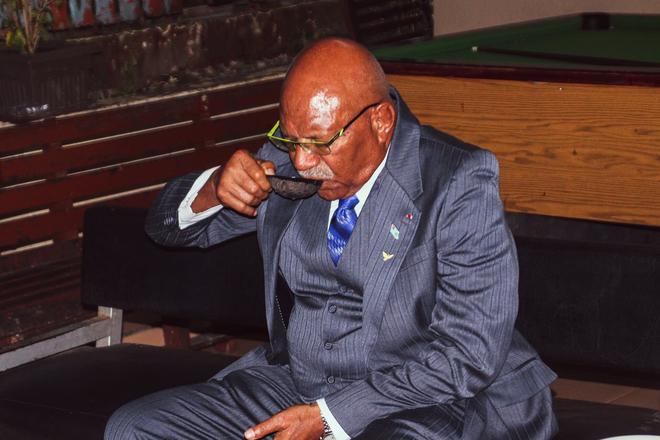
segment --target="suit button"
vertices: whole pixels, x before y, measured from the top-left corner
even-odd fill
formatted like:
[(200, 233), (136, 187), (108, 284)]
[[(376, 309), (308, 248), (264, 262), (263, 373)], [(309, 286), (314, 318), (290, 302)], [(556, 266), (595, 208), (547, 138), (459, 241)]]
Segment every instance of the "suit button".
[(327, 383), (332, 384), (335, 382), (335, 378), (332, 376), (328, 376), (326, 380), (327, 380)]
[(333, 348), (333, 344), (329, 342), (325, 342), (324, 347), (327, 350), (331, 350)]
[(337, 310), (337, 306), (335, 304), (331, 304), (328, 308), (329, 313), (335, 313)]

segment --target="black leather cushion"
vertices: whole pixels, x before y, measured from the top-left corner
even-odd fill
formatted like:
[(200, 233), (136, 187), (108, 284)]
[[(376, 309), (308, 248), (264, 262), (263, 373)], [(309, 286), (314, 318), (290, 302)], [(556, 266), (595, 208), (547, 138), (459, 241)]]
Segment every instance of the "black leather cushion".
[(115, 409), (136, 398), (156, 391), (181, 385), (205, 381), (236, 358), (217, 354), (126, 344), (97, 349), (85, 347), (13, 369), (0, 374), (0, 440), (35, 440), (51, 439), (84, 440), (101, 439), (106, 421)]
[(102, 206), (89, 209), (85, 214), (82, 274), (82, 299), (85, 304), (110, 306), (128, 310), (148, 311), (166, 317), (181, 319), (208, 320), (215, 324), (214, 332), (236, 335), (245, 332), (263, 331), (266, 327), (262, 261), (258, 250), (256, 233), (246, 235), (206, 249), (192, 248), (169, 248), (157, 245), (144, 232), (146, 210)]
[(660, 281), (660, 228), (602, 223), (509, 213), (507, 218), (517, 243), (520, 271), (519, 293), (520, 303), (517, 327), (538, 351), (543, 359), (553, 367), (559, 364), (582, 366), (592, 369), (619, 370), (633, 376), (645, 375), (649, 387), (660, 385), (660, 317), (660, 296), (657, 291)]
[(660, 412), (653, 409), (639, 408), (563, 399), (555, 399), (554, 408), (559, 424), (559, 433), (554, 440), (597, 440), (609, 437), (624, 435), (660, 435)]

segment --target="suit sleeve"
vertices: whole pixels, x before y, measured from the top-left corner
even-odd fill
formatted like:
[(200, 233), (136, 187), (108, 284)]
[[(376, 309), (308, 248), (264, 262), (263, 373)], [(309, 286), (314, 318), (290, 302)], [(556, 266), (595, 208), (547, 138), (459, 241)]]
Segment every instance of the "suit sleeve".
[(147, 216), (145, 227), (147, 234), (156, 242), (165, 246), (184, 247), (198, 247), (205, 248), (237, 236), (251, 232), (256, 229), (256, 220), (239, 214), (229, 209), (224, 209), (215, 215), (200, 221), (184, 229), (179, 229), (178, 208), (200, 173), (190, 173), (168, 183), (158, 196), (152, 205)]
[[(256, 219), (239, 214), (230, 209), (222, 209), (217, 214), (202, 220), (183, 229), (179, 227), (178, 209), (182, 202), (201, 173), (191, 173), (175, 179), (167, 184), (158, 196), (152, 205), (147, 216), (145, 227), (147, 234), (156, 242), (165, 246), (186, 247), (200, 247), (204, 248), (256, 230)], [(288, 156), (280, 152), (268, 143), (257, 152), (255, 156), (265, 160), (271, 160), (278, 166), (288, 161)]]
[(327, 405), (346, 432), (352, 437), (358, 435), (370, 422), (403, 410), (447, 403), (473, 397), (492, 382), (501, 369), (510, 345), (518, 306), (517, 297), (518, 271), (514, 243), (505, 221), (502, 205), (499, 197), (497, 161), (493, 155), (482, 149), (467, 154), (454, 173), (446, 194), (445, 205), (438, 215), (436, 233), (437, 267), (435, 303), (428, 331), (433, 336), (426, 349), (413, 358), (402, 359), (401, 363), (385, 369), (371, 371), (367, 377), (325, 397)]

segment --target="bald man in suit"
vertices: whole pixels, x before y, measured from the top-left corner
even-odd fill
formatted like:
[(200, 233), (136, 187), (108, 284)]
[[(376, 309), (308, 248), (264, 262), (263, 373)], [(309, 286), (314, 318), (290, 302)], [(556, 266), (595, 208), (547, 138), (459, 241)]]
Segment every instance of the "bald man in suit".
[[(114, 414), (106, 430), (106, 439), (225, 439), (244, 438), (307, 439), (549, 439), (556, 431), (549, 385), (556, 377), (516, 330), (518, 269), (514, 243), (506, 224), (499, 195), (498, 164), (493, 154), (418, 123), (396, 90), (389, 86), (380, 65), (366, 49), (346, 39), (323, 39), (299, 54), (286, 76), (280, 100), (280, 118), (257, 156), (238, 150), (224, 166), (188, 175), (169, 183), (154, 204), (147, 221), (147, 231), (159, 244), (206, 247), (256, 230), (264, 263), (266, 311), (270, 345), (254, 350), (205, 383), (164, 391), (128, 404)], [(321, 180), (319, 193), (303, 200), (291, 200), (274, 193), (266, 175), (275, 173)], [(294, 307), (287, 318), (276, 292), (277, 276), (284, 278), (294, 295)]]

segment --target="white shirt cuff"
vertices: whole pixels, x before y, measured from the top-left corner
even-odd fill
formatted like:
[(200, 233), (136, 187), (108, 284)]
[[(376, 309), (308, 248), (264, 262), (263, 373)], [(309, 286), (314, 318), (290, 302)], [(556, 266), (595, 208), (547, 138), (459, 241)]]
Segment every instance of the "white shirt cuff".
[(346, 433), (338, 422), (332, 414), (327, 405), (324, 398), (323, 398), (316, 401), (320, 409), (321, 414), (331, 429), (334, 436), (335, 440), (350, 440), (351, 437)]
[(213, 215), (222, 209), (223, 206), (220, 204), (199, 213), (194, 213), (191, 206), (198, 194), (200, 190), (208, 180), (215, 170), (220, 167), (214, 167), (203, 172), (195, 181), (188, 193), (179, 206), (178, 211), (178, 219), (179, 229), (182, 230), (196, 223)]

